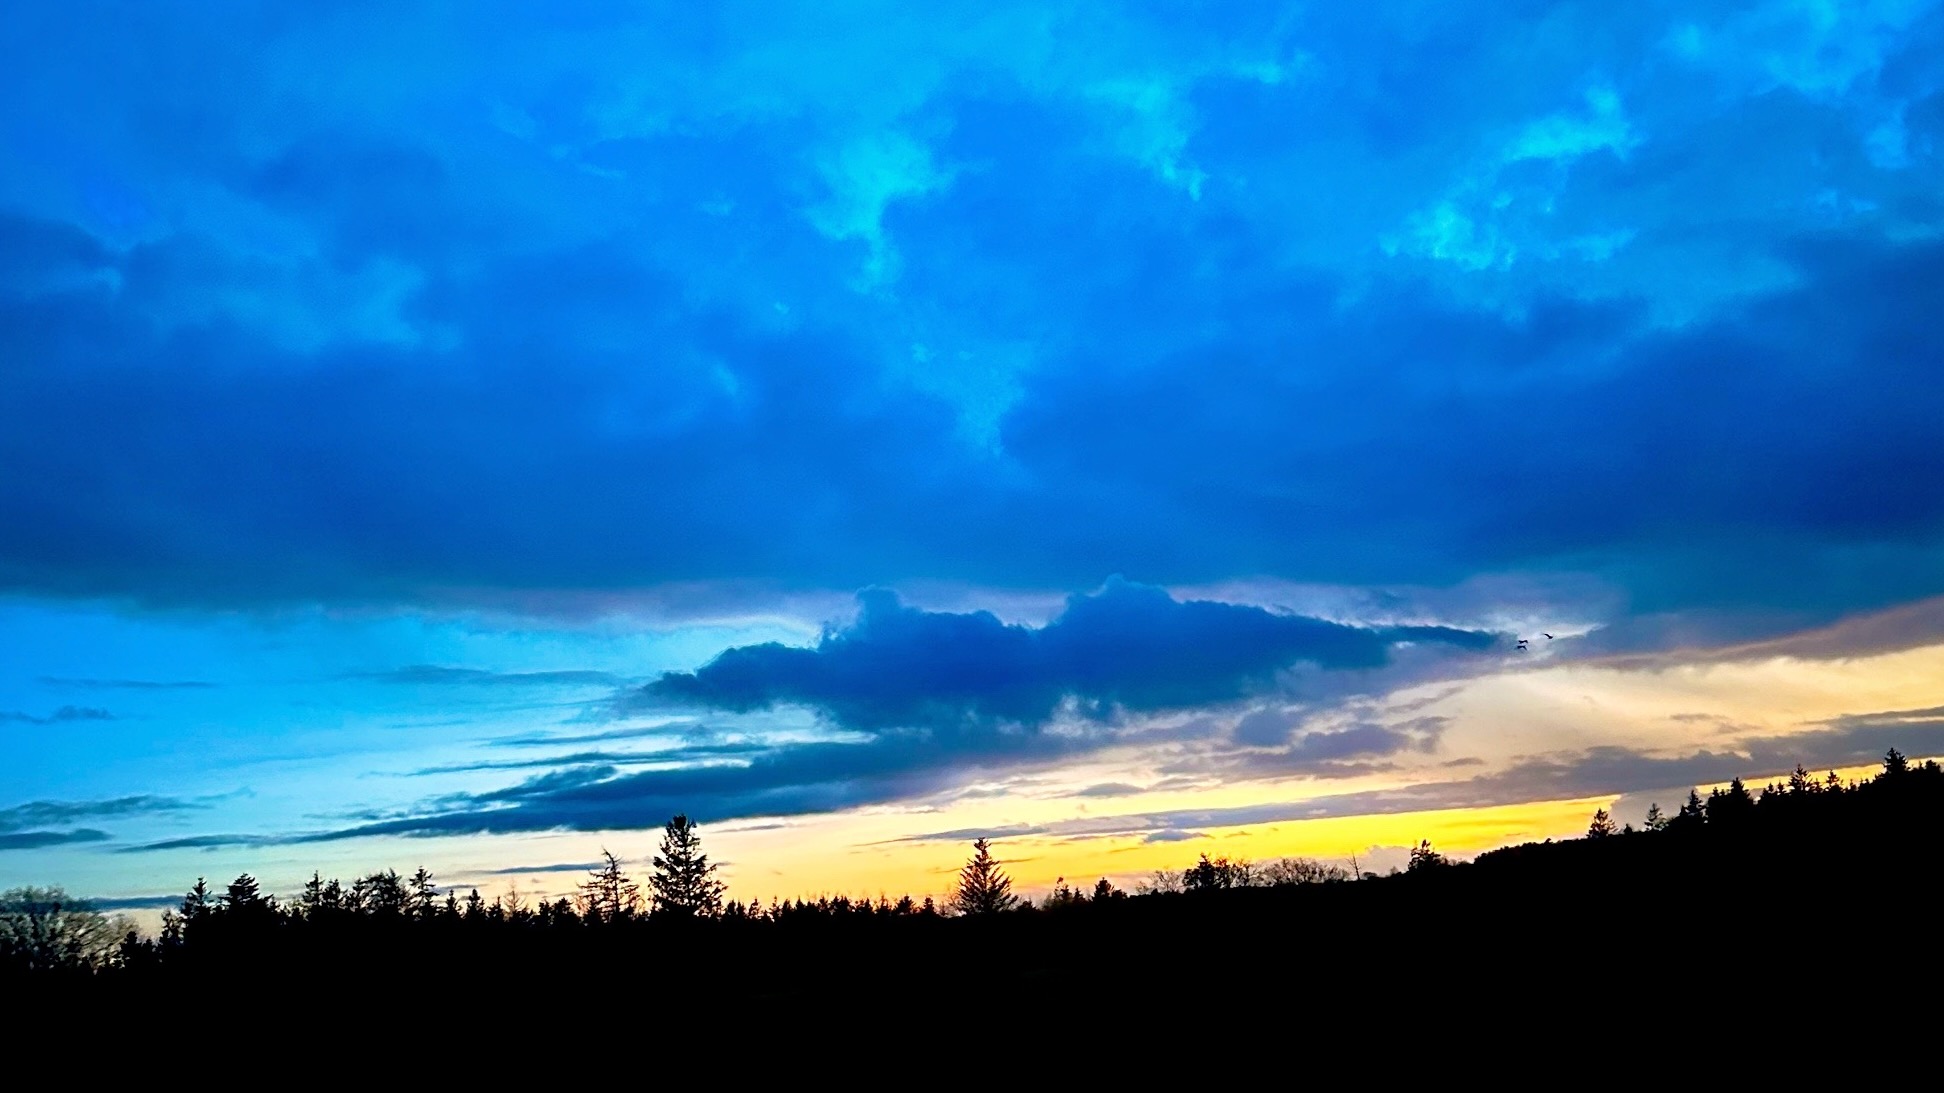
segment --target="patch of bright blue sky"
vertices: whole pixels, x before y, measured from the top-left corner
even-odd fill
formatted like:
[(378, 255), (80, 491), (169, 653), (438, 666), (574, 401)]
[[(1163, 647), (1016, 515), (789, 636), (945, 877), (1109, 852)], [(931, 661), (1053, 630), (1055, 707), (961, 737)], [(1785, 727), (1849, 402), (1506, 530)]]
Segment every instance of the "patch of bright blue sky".
[[(166, 797), (177, 807), (75, 820), (55, 827), (106, 830), (105, 850), (230, 831), (277, 837), (345, 825), (349, 816), (409, 806), (437, 793), (487, 789), (503, 777), (472, 765), (588, 754), (649, 756), (695, 737), (694, 727), (614, 713), (613, 700), (632, 683), (665, 670), (697, 666), (724, 645), (804, 638), (799, 628), (775, 626), (691, 626), (668, 631), (608, 622), (549, 629), (532, 621), (390, 614), (160, 615), (16, 602), (0, 607), (0, 632), (8, 636), (9, 654), (0, 670), (0, 712), (21, 716), (1, 725), (8, 762), (0, 770), (0, 801), (105, 801), (144, 796)], [(67, 848), (9, 853), (9, 876), (75, 853)]]

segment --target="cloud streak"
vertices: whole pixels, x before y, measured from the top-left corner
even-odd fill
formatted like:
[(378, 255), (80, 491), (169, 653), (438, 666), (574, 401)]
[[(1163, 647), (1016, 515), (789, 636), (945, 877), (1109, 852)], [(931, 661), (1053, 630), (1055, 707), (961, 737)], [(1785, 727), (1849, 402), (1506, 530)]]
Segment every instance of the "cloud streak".
[(204, 690), (216, 688), (216, 684), (204, 681), (188, 680), (160, 680), (113, 678), (60, 677), (44, 676), (39, 679), (40, 683), (47, 686), (68, 688), (155, 691), (182, 690)]
[(34, 801), (0, 810), (0, 851), (37, 850), (61, 846), (104, 842), (111, 838), (110, 833), (94, 827), (59, 827), (87, 820), (109, 819), (189, 811), (206, 806), (176, 798), (154, 795), (131, 795), (90, 801)]
[(35, 801), (0, 810), (0, 832), (17, 830), (30, 825), (69, 823), (85, 819), (117, 818), (133, 816), (190, 811), (208, 807), (200, 803), (162, 795), (143, 794), (88, 801)]
[[(1687, 787), (1722, 783), (1737, 777), (1752, 779), (1784, 773), (1800, 762), (1813, 770), (1873, 762), (1891, 747), (1919, 756), (1944, 752), (1944, 709), (1922, 709), (1845, 717), (1803, 732), (1752, 737), (1727, 747), (1661, 755), (1621, 746), (1599, 746), (1575, 752), (1525, 758), (1504, 769), (1465, 779), (1416, 783), (1396, 788), (1317, 796), (1300, 800), (1214, 808), (1195, 808), (1068, 819), (1013, 829), (1011, 834), (1066, 838), (1146, 835), (1197, 829), (1451, 809), (1477, 808), (1669, 790), (1684, 794)], [(909, 841), (962, 842), (963, 831), (949, 830), (910, 836)], [(1670, 810), (1678, 801), (1662, 802)]]
[[(550, 830), (639, 830), (658, 827), (678, 811), (706, 822), (826, 812), (936, 792), (985, 768), (1002, 769), (1069, 755), (1085, 744), (1042, 734), (988, 745), (983, 754), (906, 741), (895, 747), (848, 744), (802, 745), (777, 749), (748, 763), (626, 773), (612, 763), (557, 768), (496, 791), (447, 795), (430, 807), (341, 829), (277, 836), (232, 834), (190, 836), (121, 848), (125, 853), (311, 843), (384, 836), (441, 836)], [(900, 837), (899, 842), (961, 842), (971, 838), (1148, 836), (1195, 837), (1205, 829), (1353, 816), (1486, 807), (1656, 791), (1784, 772), (1800, 762), (1814, 769), (1873, 761), (1891, 746), (1917, 756), (1944, 752), (1944, 709), (1920, 709), (1844, 717), (1802, 732), (1751, 737), (1720, 747), (1666, 755), (1613, 745), (1532, 757), (1467, 778), (1250, 805), (1076, 817), (1040, 823), (951, 829)], [(1394, 740), (1320, 744), (1311, 776), (1331, 778), (1347, 757), (1388, 754), (1385, 749), (1420, 749), (1437, 727), (1413, 725)], [(1138, 787), (1105, 784), (1108, 791), (1081, 795), (1111, 798), (1141, 792)], [(1313, 735), (1364, 734), (1355, 728)]]
[(413, 686), (546, 687), (581, 686), (619, 686), (624, 682), (620, 677), (605, 671), (583, 670), (566, 670), (510, 672), (432, 665), (414, 665), (385, 671), (362, 673), (351, 677), (375, 682)]
[(187, 836), (136, 844), (117, 848), (116, 853), (133, 854), (179, 850), (210, 850), (240, 847), (250, 848), (281, 845), (287, 843), (305, 841), (303, 837), (270, 836), (232, 833)]
[(58, 708), (46, 716), (39, 716), (19, 711), (0, 711), (0, 722), (15, 722), (42, 726), (67, 723), (110, 721), (117, 719), (114, 714), (104, 708), (67, 705)]
[(0, 851), (33, 850), (65, 845), (106, 841), (110, 837), (107, 833), (98, 829), (82, 828), (65, 831), (36, 830), (0, 832)]

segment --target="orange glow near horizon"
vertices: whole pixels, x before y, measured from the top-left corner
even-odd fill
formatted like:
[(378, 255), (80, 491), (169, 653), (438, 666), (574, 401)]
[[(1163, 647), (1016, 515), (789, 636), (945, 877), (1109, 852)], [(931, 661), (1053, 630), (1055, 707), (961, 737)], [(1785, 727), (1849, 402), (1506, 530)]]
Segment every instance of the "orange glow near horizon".
[[(1583, 836), (1595, 810), (1612, 807), (1621, 794), (1493, 806), (1347, 816), (1199, 828), (1196, 839), (1151, 843), (1141, 834), (1086, 837), (1040, 835), (992, 836), (992, 844), (1021, 893), (1041, 895), (1061, 879), (1085, 887), (1102, 877), (1131, 888), (1158, 870), (1183, 870), (1204, 854), (1263, 863), (1283, 856), (1312, 858), (1381, 873), (1401, 864), (1411, 847), (1426, 839), (1440, 852), (1462, 860), (1504, 845)], [(800, 824), (766, 829), (725, 824), (717, 834), (703, 829), (707, 846), (724, 863), (730, 898), (742, 900), (830, 896), (944, 898), (967, 855), (970, 841), (904, 841), (887, 833), (909, 826), (910, 814), (864, 813), (810, 818)], [(533, 876), (521, 890), (555, 896), (569, 893), (582, 877), (566, 872)], [(1845, 782), (1869, 778), (1880, 768), (1876, 764), (1836, 768)], [(1785, 780), (1788, 772), (1767, 772), (1744, 779), (1751, 791)], [(644, 859), (653, 848), (642, 833), (629, 833), (635, 855)], [(1657, 802), (1671, 815), (1683, 801), (1676, 799)], [(481, 891), (489, 897), (510, 887), (503, 881)], [(1697, 787), (1704, 797), (1715, 785)]]

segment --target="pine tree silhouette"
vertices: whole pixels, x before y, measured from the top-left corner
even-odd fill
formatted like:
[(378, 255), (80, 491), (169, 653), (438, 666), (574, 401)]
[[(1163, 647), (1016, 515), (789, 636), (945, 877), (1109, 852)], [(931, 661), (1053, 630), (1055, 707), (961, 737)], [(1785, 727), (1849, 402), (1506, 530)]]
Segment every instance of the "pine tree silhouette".
[(1696, 789), (1691, 788), (1688, 799), (1681, 807), (1671, 823), (1672, 828), (1684, 830), (1695, 828), (1704, 823), (1707, 818), (1706, 808)]
[(986, 839), (980, 838), (973, 843), (974, 853), (961, 871), (959, 883), (950, 903), (952, 910), (964, 915), (985, 915), (1011, 910), (1019, 901), (1011, 892), (1012, 882), (992, 856)]
[(257, 879), (246, 873), (241, 875), (229, 884), (226, 893), (221, 899), (224, 909), (234, 912), (243, 912), (253, 909), (262, 902)]
[(650, 881), (657, 912), (690, 917), (712, 917), (720, 913), (725, 885), (714, 877), (716, 868), (701, 851), (699, 833), (685, 814), (677, 814), (666, 825), (659, 853), (652, 859), (655, 872)]
[(421, 865), (407, 882), (410, 889), (411, 913), (418, 918), (427, 918), (432, 914), (435, 905), (436, 889), (433, 875)]

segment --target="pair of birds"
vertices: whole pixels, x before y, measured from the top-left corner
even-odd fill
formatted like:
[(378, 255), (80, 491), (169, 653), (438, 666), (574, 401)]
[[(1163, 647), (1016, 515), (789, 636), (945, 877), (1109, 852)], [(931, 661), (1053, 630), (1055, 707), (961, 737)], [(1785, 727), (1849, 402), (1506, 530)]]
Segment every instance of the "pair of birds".
[[(1523, 652), (1529, 651), (1529, 639), (1519, 638), (1516, 644), (1516, 651)], [(1554, 635), (1542, 632), (1542, 635), (1547, 641), (1554, 640)]]

